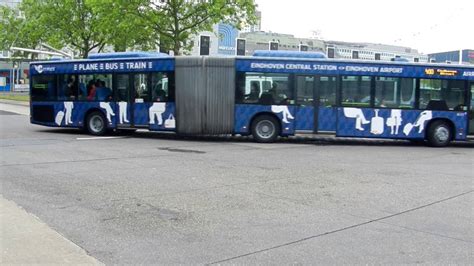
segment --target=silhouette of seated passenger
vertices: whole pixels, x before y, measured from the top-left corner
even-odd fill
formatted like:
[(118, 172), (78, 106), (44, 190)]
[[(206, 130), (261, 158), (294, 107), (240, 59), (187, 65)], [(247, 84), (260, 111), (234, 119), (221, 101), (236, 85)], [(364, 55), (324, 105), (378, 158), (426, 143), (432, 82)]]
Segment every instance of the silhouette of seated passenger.
[(97, 80), (96, 85), (96, 99), (100, 101), (107, 101), (111, 100), (112, 96), (112, 92), (111, 92), (110, 88), (105, 87), (105, 82), (100, 80)]
[(253, 103), (254, 103), (258, 102), (260, 95), (260, 90), (257, 84), (253, 83), (252, 85), (250, 94), (246, 95), (246, 102)]
[(273, 105), (274, 103), (274, 99), (272, 94), (270, 93), (263, 93), (260, 98), (258, 102), (259, 104), (266, 105)]

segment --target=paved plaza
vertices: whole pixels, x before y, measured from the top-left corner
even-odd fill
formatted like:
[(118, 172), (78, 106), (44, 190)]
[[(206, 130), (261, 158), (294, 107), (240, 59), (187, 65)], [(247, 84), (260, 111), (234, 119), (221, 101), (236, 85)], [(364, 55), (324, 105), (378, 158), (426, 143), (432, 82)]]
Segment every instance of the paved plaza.
[[(470, 264), (474, 259), (473, 167), (474, 159), (474, 143), (456, 143), (446, 148), (431, 148), (402, 141), (372, 141), (319, 137), (283, 139), (273, 144), (258, 144), (247, 138), (180, 138), (173, 135), (139, 131), (132, 135), (113, 134), (107, 138), (91, 137), (78, 130), (46, 128), (29, 124), (26, 107), (3, 105), (0, 112), (1, 178), (1, 196), (11, 209), (1, 208), (4, 216), (24, 208), (22, 215), (36, 216), (36, 222), (58, 237), (59, 244), (71, 245), (73, 254), (84, 255), (94, 263), (119, 264), (404, 264)], [(4, 232), (20, 222), (2, 218), (2, 234), (11, 238), (2, 240), (2, 245), (14, 246), (15, 237)], [(16, 263), (29, 263), (20, 257)], [(13, 249), (7, 252), (21, 252)]]

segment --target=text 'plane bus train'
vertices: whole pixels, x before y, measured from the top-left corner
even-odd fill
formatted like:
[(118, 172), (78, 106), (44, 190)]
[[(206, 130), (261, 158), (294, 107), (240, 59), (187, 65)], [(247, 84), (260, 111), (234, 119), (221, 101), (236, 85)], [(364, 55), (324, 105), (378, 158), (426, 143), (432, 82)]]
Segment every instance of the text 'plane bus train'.
[(258, 51), (252, 57), (172, 57), (165, 54), (134, 52), (91, 55), (88, 59), (35, 62), (31, 64), (31, 122), (43, 126), (84, 128), (94, 135), (104, 135), (108, 130), (145, 128), (156, 131), (170, 131), (185, 135), (216, 135), (229, 134), (252, 135), (257, 142), (271, 142), (280, 136), (289, 136), (299, 132), (320, 133), (330, 132), (342, 137), (386, 138), (391, 139), (426, 140), (431, 146), (446, 146), (453, 140), (466, 140), (468, 134), (474, 134), (473, 108), (474, 80), (474, 68), (469, 66), (392, 62), (370, 62), (327, 59), (321, 54), (304, 52)]

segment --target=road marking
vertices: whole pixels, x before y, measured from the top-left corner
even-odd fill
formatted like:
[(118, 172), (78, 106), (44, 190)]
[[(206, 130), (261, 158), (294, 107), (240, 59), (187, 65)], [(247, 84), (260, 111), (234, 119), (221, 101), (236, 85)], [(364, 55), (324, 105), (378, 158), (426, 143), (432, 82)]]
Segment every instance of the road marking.
[(88, 137), (76, 138), (76, 140), (95, 140), (112, 139), (117, 139), (126, 138), (123, 136), (118, 136), (116, 137)]

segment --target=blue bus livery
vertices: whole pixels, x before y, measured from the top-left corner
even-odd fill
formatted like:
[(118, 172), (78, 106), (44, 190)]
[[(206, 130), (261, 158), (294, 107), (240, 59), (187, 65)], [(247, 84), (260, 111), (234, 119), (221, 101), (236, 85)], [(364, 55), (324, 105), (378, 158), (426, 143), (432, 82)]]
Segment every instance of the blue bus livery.
[(89, 59), (39, 62), (31, 63), (31, 123), (48, 126), (86, 128), (91, 134), (102, 135), (109, 129), (138, 128), (161, 131), (172, 131), (182, 134), (198, 134), (203, 135), (230, 134), (253, 135), (258, 142), (272, 142), (279, 136), (293, 135), (297, 132), (333, 132), (336, 136), (353, 137), (425, 140), (433, 146), (446, 146), (452, 140), (466, 140), (468, 134), (473, 133), (472, 102), (474, 87), (474, 68), (466, 66), (396, 62), (378, 62), (331, 60), (315, 53), (286, 53), (282, 51), (261, 51), (250, 57), (173, 57), (158, 53), (120, 53), (91, 55)]

